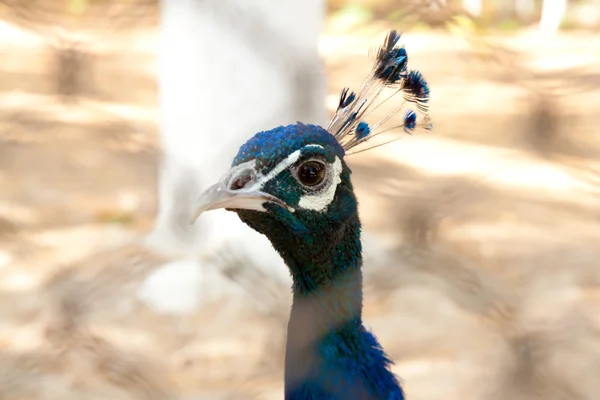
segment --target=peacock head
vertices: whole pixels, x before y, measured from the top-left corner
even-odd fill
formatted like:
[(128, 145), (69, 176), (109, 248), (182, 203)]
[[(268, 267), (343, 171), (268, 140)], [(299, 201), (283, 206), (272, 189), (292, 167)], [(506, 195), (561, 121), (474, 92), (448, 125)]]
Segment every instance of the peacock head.
[(232, 167), (220, 180), (201, 195), (197, 204), (198, 214), (204, 211), (219, 208), (225, 208), (236, 212), (243, 221), (275, 242), (288, 232), (300, 237), (315, 237), (335, 221), (342, 223), (357, 214), (357, 206), (350, 182), (350, 171), (344, 160), (345, 151), (335, 137), (322, 127), (299, 123), (258, 133), (242, 146), (234, 160)]
[[(327, 128), (299, 123), (257, 133), (240, 148), (230, 170), (214, 185), (210, 187), (197, 199), (194, 222), (202, 212), (222, 208), (236, 212), (244, 222), (269, 238), (276, 248), (290, 249), (289, 242), (283, 242), (291, 237), (300, 238), (303, 242), (318, 243), (326, 235), (328, 240), (351, 221), (358, 221), (357, 203), (350, 179), (350, 170), (345, 161), (346, 156), (383, 144), (376, 144), (365, 148), (364, 144), (375, 142), (375, 136), (402, 127), (407, 134), (419, 129), (431, 130), (431, 125), (428, 114), (429, 88), (419, 71), (407, 70), (408, 57), (405, 48), (398, 44), (400, 35), (393, 31), (387, 35), (383, 45), (377, 50), (375, 64), (358, 93), (343, 89), (337, 110)], [(382, 118), (372, 124), (366, 121), (371, 112), (391, 99), (399, 97), (403, 99)], [(400, 112), (404, 113), (401, 122), (386, 126), (387, 122)], [(393, 90), (392, 95), (385, 95), (383, 101), (378, 101), (384, 92)]]

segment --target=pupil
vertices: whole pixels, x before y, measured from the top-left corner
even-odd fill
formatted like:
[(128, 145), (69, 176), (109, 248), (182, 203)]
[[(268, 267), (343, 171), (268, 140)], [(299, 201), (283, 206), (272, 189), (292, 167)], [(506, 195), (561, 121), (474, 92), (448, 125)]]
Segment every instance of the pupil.
[(302, 182), (307, 185), (312, 186), (317, 184), (321, 182), (323, 178), (323, 168), (321, 164), (316, 162), (308, 162), (303, 164), (300, 170), (299, 176)]

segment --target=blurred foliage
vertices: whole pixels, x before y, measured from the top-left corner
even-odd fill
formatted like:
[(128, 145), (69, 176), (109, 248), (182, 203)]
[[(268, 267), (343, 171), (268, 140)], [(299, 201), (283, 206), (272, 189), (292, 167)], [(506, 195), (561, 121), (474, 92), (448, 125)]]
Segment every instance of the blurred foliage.
[(513, 32), (518, 30), (518, 29), (523, 27), (523, 24), (518, 21), (518, 20), (511, 18), (503, 20), (499, 23), (498, 28), (500, 31), (505, 32)]
[[(532, 0), (530, 10), (526, 11), (520, 11), (517, 2), (522, 0), (482, 0), (482, 10), (480, 15), (474, 16), (465, 11), (462, 0), (328, 0), (328, 12), (335, 18), (341, 15), (353, 15), (357, 24), (366, 22), (371, 19), (387, 20), (397, 25), (401, 24), (406, 30), (416, 28), (420, 30), (435, 28), (448, 28), (447, 23), (452, 16), (465, 15), (474, 20), (479, 26), (499, 32), (512, 32), (538, 23), (541, 15), (542, 0)], [(583, 28), (590, 28), (593, 24), (586, 20), (592, 19), (590, 9), (600, 9), (600, 5), (594, 0), (571, 0), (563, 25), (566, 29)], [(600, 21), (595, 21), (596, 27), (600, 25)]]
[(91, 5), (89, 0), (68, 0), (67, 3), (67, 7), (66, 5), (67, 12), (69, 12), (73, 14), (80, 15), (84, 13), (90, 6)]
[(446, 27), (450, 33), (454, 34), (458, 36), (467, 36), (471, 34), (483, 34), (481, 27), (475, 22), (475, 20), (465, 15), (456, 15), (447, 22)]
[(575, 30), (579, 28), (580, 28), (580, 22), (576, 20), (571, 17), (567, 16), (562, 22), (560, 26), (561, 31), (562, 30)]
[[(543, 0), (531, 0), (532, 12), (520, 13), (516, 4), (519, 0), (482, 0), (482, 13), (476, 16), (469, 15), (463, 8), (463, 0), (326, 0), (329, 15), (334, 25), (342, 29), (348, 29), (365, 24), (373, 20), (387, 20), (397, 25), (401, 24), (407, 30), (413, 29), (424, 30), (434, 28), (446, 29), (449, 15), (468, 15), (478, 22), (480, 26), (502, 32), (511, 32), (535, 23), (539, 21)], [(100, 24), (111, 29), (138, 26), (148, 20), (157, 21), (159, 2), (154, 0), (0, 0), (0, 17), (6, 19), (15, 19), (21, 22), (40, 24), (53, 22), (68, 27), (73, 25), (86, 26), (94, 26)], [(569, 29), (590, 27), (591, 9), (600, 7), (596, 0), (571, 0), (562, 28)], [(600, 24), (596, 21), (596, 27)]]
[(363, 4), (357, 3), (353, 3), (334, 12), (330, 17), (330, 21), (335, 30), (348, 30), (358, 26), (364, 25), (373, 19), (373, 13), (370, 8)]
[(124, 225), (132, 225), (135, 221), (135, 215), (132, 213), (119, 210), (103, 210), (96, 215), (96, 220), (101, 223), (109, 224)]
[(91, 44), (85, 35), (88, 30), (96, 30), (105, 35), (117, 34), (129, 29), (138, 29), (142, 27), (156, 27), (158, 19), (158, 2), (154, 0), (38, 0), (0, 0), (0, 18), (37, 33), (46, 41), (50, 49), (53, 82), (55, 82), (55, 92), (63, 102), (75, 102), (83, 95), (88, 95), (94, 91), (92, 70), (94, 53)]
[(45, 35), (53, 35), (58, 27), (67, 31), (79, 29), (102, 29), (108, 32), (134, 28), (146, 25), (156, 25), (158, 18), (158, 2), (154, 0), (49, 0), (0, 0), (0, 18), (22, 26)]

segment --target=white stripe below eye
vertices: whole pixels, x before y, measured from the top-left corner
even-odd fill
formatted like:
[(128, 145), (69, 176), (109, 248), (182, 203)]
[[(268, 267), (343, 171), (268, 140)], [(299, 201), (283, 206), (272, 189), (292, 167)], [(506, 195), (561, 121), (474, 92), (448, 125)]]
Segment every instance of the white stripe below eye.
[(330, 165), (332, 169), (331, 174), (332, 178), (328, 187), (325, 188), (320, 192), (316, 194), (302, 196), (299, 201), (298, 205), (300, 208), (318, 211), (324, 211), (334, 199), (338, 184), (341, 183), (341, 179), (342, 165), (340, 159), (336, 156), (334, 163)]

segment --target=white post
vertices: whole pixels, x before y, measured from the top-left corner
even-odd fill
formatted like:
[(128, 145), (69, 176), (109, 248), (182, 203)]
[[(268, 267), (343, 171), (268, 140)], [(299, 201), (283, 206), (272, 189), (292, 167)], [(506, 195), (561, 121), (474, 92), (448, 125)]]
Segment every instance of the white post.
[(564, 18), (569, 0), (543, 0), (542, 13), (539, 26), (541, 33), (553, 35), (557, 33)]
[(149, 239), (151, 244), (170, 254), (186, 255), (192, 258), (206, 258), (230, 244), (250, 258), (259, 259), (269, 273), (287, 275), (287, 271), (267, 241), (241, 223), (234, 214), (226, 211), (215, 211), (203, 215), (194, 226), (189, 225), (191, 206), (196, 197), (227, 170), (240, 145), (256, 132), (299, 121), (324, 124), (327, 116), (325, 105), (326, 85), (318, 48), (318, 41), (324, 17), (325, 5), (323, 0), (284, 1), (274, 0), (162, 0), (160, 41), (158, 52), (158, 78), (161, 133), (164, 157), (159, 183), (159, 213), (155, 230)]

